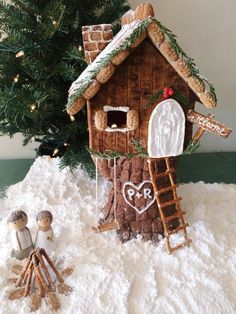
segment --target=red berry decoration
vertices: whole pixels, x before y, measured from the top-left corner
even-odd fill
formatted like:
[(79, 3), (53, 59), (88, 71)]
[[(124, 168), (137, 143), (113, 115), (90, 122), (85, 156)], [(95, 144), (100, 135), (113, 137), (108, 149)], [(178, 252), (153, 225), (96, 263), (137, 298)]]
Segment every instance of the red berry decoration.
[(165, 86), (163, 90), (164, 92), (164, 93), (168, 94), (170, 89), (167, 85), (166, 88)]
[(163, 90), (163, 98), (166, 99), (173, 95), (174, 95), (174, 90), (167, 86), (165, 86)]

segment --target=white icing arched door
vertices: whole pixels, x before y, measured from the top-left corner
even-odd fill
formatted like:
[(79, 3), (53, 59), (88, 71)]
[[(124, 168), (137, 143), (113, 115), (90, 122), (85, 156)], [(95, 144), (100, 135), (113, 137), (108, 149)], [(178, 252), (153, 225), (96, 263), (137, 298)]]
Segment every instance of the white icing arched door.
[(166, 157), (175, 156), (179, 155), (183, 153), (183, 149), (185, 132), (185, 116), (183, 111), (181, 107), (178, 102), (173, 99), (167, 99), (158, 104), (152, 113), (149, 121), (148, 134), (148, 153), (149, 157), (154, 158), (159, 158)]

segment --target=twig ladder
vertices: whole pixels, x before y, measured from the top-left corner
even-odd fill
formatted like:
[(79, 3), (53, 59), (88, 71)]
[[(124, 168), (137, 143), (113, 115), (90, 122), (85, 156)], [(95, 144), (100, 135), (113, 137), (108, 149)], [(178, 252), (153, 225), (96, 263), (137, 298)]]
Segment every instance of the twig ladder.
[[(177, 186), (174, 181), (173, 177), (173, 173), (175, 173), (175, 169), (170, 167), (170, 158), (166, 157), (167, 158), (161, 158), (165, 161), (166, 171), (158, 173), (156, 173), (155, 168), (155, 164), (157, 160), (160, 161), (160, 158), (157, 159), (153, 158), (148, 158), (148, 164), (150, 176), (153, 186), (156, 200), (163, 225), (164, 229), (164, 233), (167, 241), (167, 245), (169, 253), (171, 253), (185, 246), (189, 246), (189, 244), (192, 240), (187, 237), (186, 227), (189, 225), (185, 222), (184, 217), (185, 212), (182, 211), (179, 203), (181, 199), (177, 196), (177, 192), (176, 190)], [(170, 235), (180, 232), (178, 231), (183, 231), (184, 242), (176, 246), (172, 247), (170, 241)], [(157, 182), (156, 184), (156, 179), (165, 176), (169, 176), (170, 186), (166, 187), (167, 188), (158, 189)], [(160, 199), (161, 194), (168, 191), (172, 191), (173, 195), (173, 200), (166, 202), (162, 203)], [(170, 216), (165, 217), (165, 207), (175, 204), (177, 212)], [(179, 227), (173, 230), (169, 230), (168, 222), (175, 219), (179, 219), (180, 223)]]

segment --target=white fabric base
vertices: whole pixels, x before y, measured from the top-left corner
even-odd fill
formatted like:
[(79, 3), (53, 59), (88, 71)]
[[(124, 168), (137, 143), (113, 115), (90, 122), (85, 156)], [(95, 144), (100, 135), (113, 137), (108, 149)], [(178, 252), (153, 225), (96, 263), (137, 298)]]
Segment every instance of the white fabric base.
[[(98, 214), (95, 208), (95, 181), (91, 181), (83, 170), (79, 169), (72, 174), (67, 168), (60, 172), (58, 167), (59, 159), (51, 159), (47, 157), (37, 159), (25, 179), (21, 182), (9, 188), (5, 199), (0, 200), (1, 216), (0, 228), (1, 232), (0, 243), (1, 252), (0, 267), (0, 286), (2, 292), (0, 298), (0, 313), (9, 314), (23, 314), (28, 313), (28, 299), (23, 299), (13, 302), (8, 300), (7, 297), (11, 288), (5, 286), (5, 279), (10, 276), (10, 266), (18, 262), (10, 257), (11, 246), (10, 241), (10, 232), (6, 224), (7, 217), (9, 210), (21, 209), (27, 212), (29, 219), (29, 226), (34, 240), (37, 228), (35, 219), (38, 212), (44, 209), (50, 210), (53, 214), (54, 220), (52, 225), (55, 235), (56, 256), (65, 258), (64, 266), (76, 266), (74, 273), (65, 281), (73, 287), (73, 293), (69, 296), (59, 296), (62, 307), (60, 313), (81, 314), (120, 313), (138, 314), (151, 313), (169, 314), (174, 313), (231, 314), (236, 313), (236, 185), (193, 183), (180, 186), (178, 190), (179, 194), (183, 198), (182, 207), (187, 212), (186, 219), (191, 225), (188, 229), (189, 237), (194, 241), (190, 247), (178, 251), (173, 255), (168, 255), (164, 238), (157, 248), (150, 243), (144, 243), (139, 240), (133, 240), (123, 245), (118, 240), (114, 231), (98, 234), (93, 233), (90, 227), (96, 224)], [(99, 187), (99, 207), (105, 203), (109, 185), (100, 178)], [(38, 313), (48, 313), (48, 309), (44, 301)]]

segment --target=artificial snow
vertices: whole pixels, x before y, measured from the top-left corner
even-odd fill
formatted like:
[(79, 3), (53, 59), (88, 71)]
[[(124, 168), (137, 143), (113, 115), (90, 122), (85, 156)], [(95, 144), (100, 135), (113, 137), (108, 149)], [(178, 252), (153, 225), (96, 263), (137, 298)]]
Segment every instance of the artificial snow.
[[(114, 231), (98, 234), (92, 232), (91, 226), (95, 225), (99, 214), (96, 210), (95, 197), (95, 181), (89, 179), (88, 175), (80, 168), (72, 174), (69, 169), (59, 170), (59, 159), (51, 159), (45, 156), (37, 159), (24, 180), (8, 189), (5, 199), (0, 200), (1, 212), (1, 233), (0, 286), (2, 292), (0, 298), (0, 314), (29, 313), (28, 298), (10, 302), (7, 297), (12, 288), (5, 285), (6, 277), (12, 277), (9, 268), (18, 261), (10, 257), (11, 246), (10, 241), (10, 232), (6, 223), (7, 216), (11, 210), (21, 209), (27, 213), (29, 218), (28, 226), (34, 239), (37, 228), (35, 219), (38, 212), (44, 209), (50, 210), (54, 217), (53, 226), (56, 242), (56, 255), (64, 260), (64, 267), (75, 265), (75, 272), (65, 281), (74, 289), (70, 296), (59, 295), (61, 306), (60, 313), (75, 314), (125, 313), (136, 314), (154, 313), (166, 314), (176, 313), (227, 314), (236, 313), (236, 185), (193, 183), (182, 185), (178, 188), (178, 193), (183, 198), (182, 207), (187, 213), (186, 220), (192, 225), (188, 229), (189, 236), (193, 241), (190, 247), (178, 251), (172, 255), (167, 254), (165, 239), (161, 240), (159, 246), (155, 246), (150, 242), (145, 243), (140, 240), (133, 240), (122, 245), (118, 240)], [(99, 178), (99, 208), (105, 203), (110, 184)], [(50, 313), (48, 308), (44, 301), (38, 313)]]

